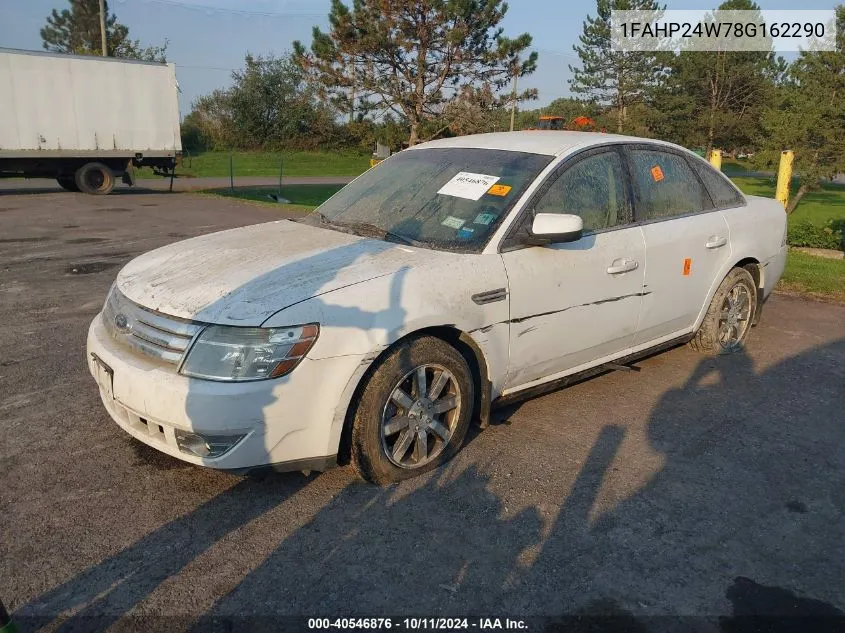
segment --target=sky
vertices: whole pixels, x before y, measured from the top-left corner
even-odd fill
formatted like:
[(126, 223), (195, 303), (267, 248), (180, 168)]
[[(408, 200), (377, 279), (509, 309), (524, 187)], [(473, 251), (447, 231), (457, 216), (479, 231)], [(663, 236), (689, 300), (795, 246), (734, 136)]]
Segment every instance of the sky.
[[(291, 50), (293, 41), (298, 39), (310, 46), (312, 26), (316, 25), (326, 30), (330, 0), (110, 0), (109, 4), (119, 21), (129, 27), (131, 38), (141, 40), (142, 45), (160, 45), (168, 39), (167, 58), (176, 64), (180, 90), (180, 110), (186, 115), (196, 97), (231, 84), (231, 71), (242, 66), (245, 54), (281, 54)], [(528, 32), (533, 36), (533, 47), (539, 54), (538, 71), (521, 81), (521, 88), (537, 88), (540, 97), (533, 107), (546, 105), (556, 98), (570, 95), (567, 81), (570, 77), (569, 64), (578, 65), (578, 59), (572, 48), (577, 41), (586, 15), (595, 13), (595, 1), (581, 2), (570, 0), (510, 0), (508, 12), (502, 25), (508, 37)], [(68, 0), (0, 0), (0, 47), (41, 50), (39, 31), (51, 10), (68, 8)], [(690, 9), (713, 8), (719, 0), (664, 0), (670, 9)], [(762, 9), (796, 9), (794, 0), (757, 0)], [(837, 4), (837, 0), (811, 0), (803, 9), (831, 9)]]

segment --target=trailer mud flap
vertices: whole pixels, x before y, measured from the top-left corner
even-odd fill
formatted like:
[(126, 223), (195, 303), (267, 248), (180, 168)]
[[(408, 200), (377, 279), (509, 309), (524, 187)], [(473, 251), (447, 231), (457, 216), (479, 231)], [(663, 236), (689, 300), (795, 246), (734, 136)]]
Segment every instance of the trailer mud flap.
[(136, 183), (136, 170), (134, 165), (131, 160), (130, 160), (123, 174), (122, 178), (122, 182), (130, 186), (134, 186)]

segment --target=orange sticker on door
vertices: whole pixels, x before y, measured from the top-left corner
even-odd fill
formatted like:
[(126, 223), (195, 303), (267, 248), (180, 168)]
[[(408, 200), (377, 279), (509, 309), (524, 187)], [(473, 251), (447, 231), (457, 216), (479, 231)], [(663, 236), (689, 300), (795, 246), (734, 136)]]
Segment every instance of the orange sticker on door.
[(652, 167), (650, 171), (652, 177), (655, 182), (663, 181), (664, 177), (664, 174), (660, 166), (656, 165), (656, 166)]
[(498, 196), (505, 196), (511, 191), (512, 187), (507, 185), (496, 184), (491, 187), (487, 192), (488, 194)]
[(683, 270), (682, 275), (685, 276), (689, 276), (691, 272), (691, 262), (692, 262), (691, 258), (685, 258), (684, 261), (683, 266)]

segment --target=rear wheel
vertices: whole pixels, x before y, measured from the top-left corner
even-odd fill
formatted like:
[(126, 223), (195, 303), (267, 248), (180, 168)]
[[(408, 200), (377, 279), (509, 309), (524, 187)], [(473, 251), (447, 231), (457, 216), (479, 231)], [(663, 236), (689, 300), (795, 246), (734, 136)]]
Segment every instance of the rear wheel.
[(354, 416), (352, 438), (352, 462), (359, 474), (367, 480), (381, 484), (402, 480), (432, 469), (446, 462), (460, 449), (468, 429), (474, 400), (474, 386), (471, 371), (466, 361), (458, 351), (439, 338), (422, 337), (404, 342), (391, 351), (379, 364), (364, 388)]
[(73, 176), (61, 176), (56, 179), (59, 185), (64, 189), (68, 191), (75, 192), (80, 191), (76, 184)]
[(708, 355), (715, 355), (735, 353), (740, 351), (744, 348), (751, 329), (752, 323), (757, 307), (757, 291), (754, 280), (749, 271), (743, 268), (734, 268), (721, 283), (714, 296), (699, 330), (690, 344), (693, 349)]
[(108, 166), (101, 163), (93, 162), (84, 165), (78, 169), (75, 175), (75, 183), (79, 190), (85, 193), (101, 195), (105, 195), (111, 192), (114, 186), (115, 182), (114, 174)]

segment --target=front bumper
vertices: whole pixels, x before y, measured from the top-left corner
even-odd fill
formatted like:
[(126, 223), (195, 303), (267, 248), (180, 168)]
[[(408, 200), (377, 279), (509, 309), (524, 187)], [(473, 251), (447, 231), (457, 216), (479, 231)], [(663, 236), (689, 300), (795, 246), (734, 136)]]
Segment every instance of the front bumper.
[[(355, 355), (315, 360), (306, 357), (294, 371), (280, 379), (239, 383), (214, 382), (179, 375), (174, 366), (139, 354), (119, 344), (108, 335), (98, 313), (89, 329), (86, 354), (89, 370), (96, 379), (100, 374), (94, 356), (111, 368), (113, 374), (107, 387), (98, 380), (101, 398), (107, 411), (122, 429), (137, 439), (169, 455), (195, 464), (222, 469), (243, 470), (259, 466), (292, 463), (296, 469), (303, 464), (328, 464), (337, 453), (351, 380), (358, 375), (365, 357)], [(245, 435), (239, 443), (219, 457), (205, 458), (180, 451), (175, 438), (176, 430), (215, 435)]]

